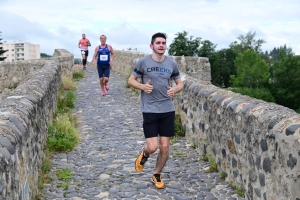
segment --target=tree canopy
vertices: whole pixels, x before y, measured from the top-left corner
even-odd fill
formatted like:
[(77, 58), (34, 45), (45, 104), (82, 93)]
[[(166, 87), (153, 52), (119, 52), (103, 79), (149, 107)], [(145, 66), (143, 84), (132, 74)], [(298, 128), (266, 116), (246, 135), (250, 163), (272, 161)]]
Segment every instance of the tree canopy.
[[(0, 56), (2, 56), (6, 51), (7, 53), (7, 50), (3, 50), (3, 47), (0, 47)], [(0, 61), (2, 61), (6, 59), (6, 57), (0, 57)], [(0, 44), (2, 44), (1, 40), (3, 39), (1, 37), (0, 39)], [(0, 35), (2, 33), (0, 30)]]
[(188, 33), (189, 32), (183, 31), (182, 33), (178, 32), (180, 33), (175, 34), (176, 36), (173, 41), (170, 45), (169, 47), (168, 54), (174, 56), (196, 56), (198, 52), (200, 45), (201, 38), (197, 37), (198, 38), (193, 39), (193, 36), (190, 36), (190, 38), (187, 37)]
[(233, 84), (233, 87), (237, 87), (258, 88), (264, 88), (268, 82), (270, 76), (269, 71), (269, 67), (265, 61), (259, 57), (258, 53), (253, 50), (249, 49), (244, 52), (245, 53), (240, 53), (237, 57), (234, 62), (237, 70), (237, 75), (231, 77), (231, 80)]
[(295, 56), (291, 51), (287, 51), (281, 50), (279, 54), (279, 60), (274, 63), (273, 68), (274, 77), (272, 81), (272, 85), (271, 89), (272, 93), (275, 98), (277, 103), (287, 107), (291, 108), (300, 112), (300, 88), (299, 90), (300, 82), (300, 56)]
[(201, 45), (199, 51), (198, 49), (197, 55), (200, 57), (206, 57), (211, 58), (215, 52), (216, 47), (217, 45), (212, 43), (212, 42), (208, 40), (203, 40), (205, 41), (201, 41)]
[(253, 50), (259, 53), (263, 52), (262, 51), (261, 48), (262, 44), (266, 43), (267, 42), (263, 39), (255, 39), (256, 33), (256, 32), (249, 32), (244, 36), (245, 35), (240, 35), (236, 38), (240, 41), (235, 41), (230, 44), (230, 48), (234, 49), (237, 53), (241, 53), (249, 49)]
[(169, 55), (178, 56), (191, 56), (208, 57), (211, 65), (211, 79), (212, 84), (221, 87), (229, 88), (233, 91), (256, 98), (271, 102), (274, 102), (293, 109), (300, 113), (300, 91), (299, 87), (300, 83), (300, 56), (296, 56), (292, 53), (292, 49), (284, 45), (265, 52), (262, 51), (262, 45), (267, 42), (263, 39), (256, 39), (256, 32), (249, 32), (244, 35), (239, 35), (236, 41), (230, 43), (229, 47), (218, 50), (216, 50), (217, 45), (208, 40), (203, 40), (199, 37), (188, 36), (188, 32), (185, 31), (177, 33), (168, 50)]
[(211, 70), (212, 84), (216, 85), (217, 86), (224, 87), (226, 88), (230, 86), (230, 76), (232, 75), (236, 75), (236, 69), (234, 65), (234, 61), (237, 55), (232, 49), (228, 48), (229, 49), (222, 49), (213, 53), (210, 59), (209, 59), (211, 66)]

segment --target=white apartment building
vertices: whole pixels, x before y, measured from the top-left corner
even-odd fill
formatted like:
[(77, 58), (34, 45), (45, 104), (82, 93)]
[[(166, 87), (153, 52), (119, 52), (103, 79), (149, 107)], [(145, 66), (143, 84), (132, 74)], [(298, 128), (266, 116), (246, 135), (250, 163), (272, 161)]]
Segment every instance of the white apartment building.
[(12, 61), (23, 60), (36, 59), (40, 59), (40, 45), (38, 44), (32, 44), (28, 42), (21, 42), (23, 41), (15, 42), (17, 41), (11, 42), (3, 41), (2, 45), (1, 43), (0, 45), (3, 49), (4, 50), (9, 50), (0, 56), (2, 57), (6, 57), (7, 58), (3, 61)]

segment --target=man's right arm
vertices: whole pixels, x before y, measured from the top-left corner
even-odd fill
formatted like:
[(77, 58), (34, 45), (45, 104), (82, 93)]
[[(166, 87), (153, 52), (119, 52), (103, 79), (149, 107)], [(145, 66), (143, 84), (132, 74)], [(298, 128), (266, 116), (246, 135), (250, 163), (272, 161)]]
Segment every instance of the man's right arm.
[(81, 40), (79, 40), (78, 47), (79, 48), (80, 48), (80, 44)]

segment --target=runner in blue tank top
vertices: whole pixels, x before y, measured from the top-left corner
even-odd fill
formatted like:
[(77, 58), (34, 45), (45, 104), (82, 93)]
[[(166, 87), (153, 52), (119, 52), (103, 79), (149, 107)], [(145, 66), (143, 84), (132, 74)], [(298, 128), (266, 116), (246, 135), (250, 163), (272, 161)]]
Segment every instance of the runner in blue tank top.
[(100, 40), (101, 44), (95, 48), (95, 50), (93, 58), (94, 65), (97, 59), (97, 67), (100, 83), (100, 84), (102, 91), (102, 96), (104, 96), (109, 89), (108, 82), (109, 81), (110, 69), (113, 61), (114, 53), (113, 49), (111, 45), (106, 44), (106, 39), (107, 39), (105, 35), (101, 35), (100, 38)]

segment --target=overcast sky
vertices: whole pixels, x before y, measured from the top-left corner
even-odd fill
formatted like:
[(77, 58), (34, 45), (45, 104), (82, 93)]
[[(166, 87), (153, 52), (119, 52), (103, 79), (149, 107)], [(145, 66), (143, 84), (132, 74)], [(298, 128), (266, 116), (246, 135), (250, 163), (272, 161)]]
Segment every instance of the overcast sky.
[[(187, 31), (189, 36), (199, 37), (203, 40), (209, 40), (217, 45), (217, 49), (228, 48), (230, 43), (236, 40), (239, 35), (245, 35), (248, 31), (256, 32), (256, 39), (263, 39), (267, 41), (262, 47), (264, 51), (285, 45), (292, 48), (294, 53), (300, 54), (300, 0), (294, 0), (177, 0), (80, 0), (0, 0), (0, 28), (2, 41), (14, 42), (19, 40), (36, 44), (40, 44), (41, 53), (53, 54), (55, 48), (67, 49), (77, 57), (81, 57), (78, 45), (82, 33), (86, 34), (92, 45), (90, 52), (100, 43), (99, 38), (104, 33), (107, 37), (107, 43), (112, 45), (115, 50), (121, 50), (131, 48), (146, 53), (152, 53), (149, 47), (151, 35), (157, 32), (165, 32), (168, 36), (167, 43), (170, 44), (173, 40), (176, 33)], [(92, 56), (88, 56), (90, 61)]]

